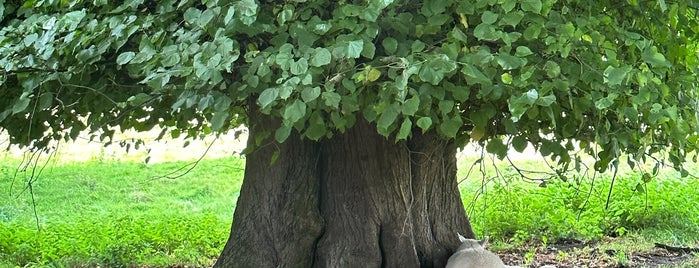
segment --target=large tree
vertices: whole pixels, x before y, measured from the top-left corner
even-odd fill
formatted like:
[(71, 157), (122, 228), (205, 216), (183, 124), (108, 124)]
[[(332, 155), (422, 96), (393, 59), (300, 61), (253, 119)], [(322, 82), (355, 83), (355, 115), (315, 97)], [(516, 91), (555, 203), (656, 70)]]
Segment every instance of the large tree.
[(13, 144), (42, 150), (51, 140), (74, 139), (84, 130), (95, 134), (94, 138), (108, 141), (116, 130), (163, 128), (163, 135), (192, 137), (223, 132), (243, 124), (250, 128), (245, 176), (228, 241), (216, 265), (222, 267), (441, 267), (458, 244), (457, 232), (474, 237), (460, 199), (455, 176), (455, 151), (469, 142), (483, 144), (489, 152), (504, 158), (509, 147), (521, 151), (530, 145), (552, 161), (562, 177), (581, 160), (571, 152), (581, 150), (595, 157), (595, 170), (601, 172), (618, 167), (623, 153), (631, 166), (649, 159), (667, 159), (678, 171), (697, 147), (697, 8), (696, 1), (648, 0), (606, 1), (558, 0), (437, 0), (427, 1), (379, 0), (195, 1), (191, 0), (63, 1), (54, 0), (0, 1), (0, 128), (8, 132)]

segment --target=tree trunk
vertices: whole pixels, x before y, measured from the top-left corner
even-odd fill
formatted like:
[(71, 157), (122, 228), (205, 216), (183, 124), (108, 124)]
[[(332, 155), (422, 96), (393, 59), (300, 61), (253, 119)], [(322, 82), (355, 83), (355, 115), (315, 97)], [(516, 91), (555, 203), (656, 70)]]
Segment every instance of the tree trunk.
[[(459, 245), (457, 232), (473, 239), (473, 232), (464, 211), (457, 187), (455, 149), (451, 143), (442, 139), (434, 133), (423, 134), (416, 130), (410, 141), (395, 142), (378, 135), (374, 126), (361, 119), (347, 132), (319, 142), (304, 141), (294, 132), (283, 145), (270, 141), (247, 155), (245, 175), (229, 239), (215, 267), (444, 267), (448, 258)], [(250, 140), (258, 133), (273, 131), (278, 123), (265, 116), (251, 114)], [(276, 151), (280, 156), (274, 163), (270, 162)]]

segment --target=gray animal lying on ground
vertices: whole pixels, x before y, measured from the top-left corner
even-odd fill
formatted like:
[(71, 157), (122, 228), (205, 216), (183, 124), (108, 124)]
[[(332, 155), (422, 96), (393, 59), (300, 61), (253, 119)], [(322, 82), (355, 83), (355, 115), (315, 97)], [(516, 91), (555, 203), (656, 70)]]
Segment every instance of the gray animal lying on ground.
[(485, 249), (485, 244), (487, 241), (487, 237), (482, 240), (468, 239), (459, 234), (459, 238), (462, 243), (457, 250), (448, 260), (446, 268), (505, 268), (510, 267), (512, 268), (520, 266), (506, 266), (503, 262), (497, 255)]

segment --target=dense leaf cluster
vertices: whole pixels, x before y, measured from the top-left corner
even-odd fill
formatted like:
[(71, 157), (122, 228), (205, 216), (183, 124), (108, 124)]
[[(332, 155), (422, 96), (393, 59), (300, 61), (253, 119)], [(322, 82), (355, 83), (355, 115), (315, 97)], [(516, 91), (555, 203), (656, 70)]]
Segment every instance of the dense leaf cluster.
[(281, 143), (294, 130), (315, 141), (350, 128), (360, 116), (377, 125), (379, 133), (396, 140), (408, 139), (413, 131), (434, 130), (461, 145), (471, 142), (482, 142), (490, 152), (503, 157), (510, 146), (522, 152), (529, 144), (562, 164), (572, 163), (570, 152), (582, 147), (599, 159), (595, 168), (602, 172), (624, 152), (631, 154), (631, 164), (655, 153), (665, 153), (678, 167), (697, 146), (697, 37), (699, 26), (696, 16), (699, 4), (694, 1), (635, 0), (623, 1), (536, 0), (420, 1), (392, 0), (204, 1), (181, 0), (79, 1), (38, 0), (0, 4), (0, 73), (0, 126), (9, 132), (15, 144), (41, 146), (51, 139), (74, 138), (81, 130), (100, 131), (106, 139), (118, 128), (144, 130), (159, 126), (192, 136), (229, 129), (245, 122), (245, 108), (257, 104), (262, 112), (280, 118), (282, 126), (272, 134)]

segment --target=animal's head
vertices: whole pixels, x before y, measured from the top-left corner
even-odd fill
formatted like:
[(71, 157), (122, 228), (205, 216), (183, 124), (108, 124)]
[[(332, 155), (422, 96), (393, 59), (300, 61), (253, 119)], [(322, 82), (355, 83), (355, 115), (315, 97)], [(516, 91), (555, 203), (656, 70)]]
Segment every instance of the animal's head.
[(460, 234), (458, 233), (457, 232), (460, 242), (462, 243), (457, 250), (457, 251), (468, 250), (470, 249), (475, 250), (480, 249), (484, 249), (487, 242), (488, 238), (487, 236), (480, 240), (466, 238)]

